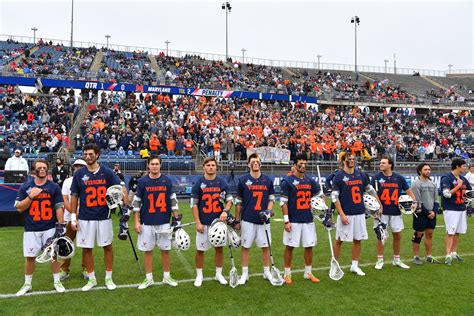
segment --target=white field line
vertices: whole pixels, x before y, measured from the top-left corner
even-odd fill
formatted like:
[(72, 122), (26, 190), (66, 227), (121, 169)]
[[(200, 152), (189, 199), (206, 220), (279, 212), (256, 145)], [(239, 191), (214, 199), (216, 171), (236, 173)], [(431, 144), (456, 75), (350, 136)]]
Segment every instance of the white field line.
[[(25, 296), (36, 296), (45, 295), (60, 294), (53, 290), (48, 291), (39, 291), (27, 293)], [(130, 288), (138, 288), (139, 283), (134, 284), (129, 284), (117, 285), (117, 289)], [(0, 294), (0, 299), (17, 298), (15, 294)], [(107, 290), (105, 286), (97, 286), (90, 290), (93, 291), (98, 291)], [(190, 279), (177, 280), (178, 283), (190, 283), (194, 282), (194, 278)], [(311, 269), (314, 271), (320, 271), (329, 270), (329, 266), (324, 267), (320, 267)], [(81, 292), (81, 288), (76, 288), (72, 289), (66, 289), (66, 293), (75, 292)], [(256, 273), (248, 275), (250, 277), (263, 277), (263, 273)], [(361, 267), (374, 266), (375, 262), (358, 265)], [(214, 277), (205, 277), (202, 281), (215, 281)], [(292, 270), (292, 273), (300, 273), (305, 271), (302, 269), (298, 269), (296, 270)], [(462, 254), (463, 257), (469, 257), (474, 256), (474, 253), (467, 254)], [(164, 285), (163, 282), (155, 282), (154, 286)], [(345, 265), (340, 267), (346, 269), (350, 268), (350, 265)], [(385, 263), (389, 264), (392, 260), (386, 260)], [(436, 258), (443, 258), (443, 256), (435, 257)], [(412, 258), (406, 258), (407, 261)]]

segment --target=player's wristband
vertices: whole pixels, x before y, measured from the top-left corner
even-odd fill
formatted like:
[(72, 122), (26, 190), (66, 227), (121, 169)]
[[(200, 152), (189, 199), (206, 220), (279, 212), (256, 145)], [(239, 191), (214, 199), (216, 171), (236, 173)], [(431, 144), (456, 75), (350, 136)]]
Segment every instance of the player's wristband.
[(76, 222), (77, 221), (77, 217), (76, 213), (72, 213), (70, 214), (71, 216), (71, 222)]
[(32, 199), (28, 194), (27, 197), (28, 198), (32, 201), (33, 201), (33, 197)]
[(283, 217), (284, 221), (285, 224), (289, 222), (289, 216), (288, 215), (284, 215)]
[(224, 213), (228, 214), (229, 212), (229, 210), (224, 208), (222, 211), (222, 213)]

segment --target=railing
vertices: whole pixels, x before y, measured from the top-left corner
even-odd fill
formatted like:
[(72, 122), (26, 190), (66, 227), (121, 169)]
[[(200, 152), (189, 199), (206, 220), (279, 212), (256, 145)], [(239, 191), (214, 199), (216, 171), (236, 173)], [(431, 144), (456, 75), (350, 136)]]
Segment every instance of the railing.
[[(353, 64), (328, 63), (321, 63), (306, 61), (279, 60), (245, 56), (244, 63), (250, 63), (268, 66), (277, 67), (303, 68), (314, 69), (349, 71), (354, 71), (355, 68)], [(474, 69), (462, 69), (458, 70), (454, 69), (449, 70), (435, 70), (415, 68), (398, 68), (379, 66), (361, 65), (357, 65), (358, 71), (363, 72), (389, 73), (405, 75), (411, 75), (417, 71), (420, 75), (439, 76), (446, 76), (447, 74), (464, 73), (474, 73)], [(227, 60), (224, 54), (209, 53), (192, 51), (184, 51), (168, 49), (167, 55), (180, 58), (186, 55), (198, 55), (207, 60)], [(165, 48), (155, 48), (140, 46), (136, 46), (109, 44), (108, 48), (113, 50), (130, 52), (137, 51), (147, 52), (154, 55), (167, 51)], [(4, 41), (8, 39), (26, 43), (33, 43), (33, 37), (17, 35), (0, 34), (0, 40)], [(75, 41), (73, 43), (74, 47), (82, 48), (86, 48), (94, 46), (99, 48), (108, 46), (104, 43)], [(54, 45), (59, 44), (66, 46), (70, 46), (70, 40), (42, 38), (44, 42), (52, 41)], [(242, 62), (242, 56), (232, 55), (228, 56), (234, 61)]]

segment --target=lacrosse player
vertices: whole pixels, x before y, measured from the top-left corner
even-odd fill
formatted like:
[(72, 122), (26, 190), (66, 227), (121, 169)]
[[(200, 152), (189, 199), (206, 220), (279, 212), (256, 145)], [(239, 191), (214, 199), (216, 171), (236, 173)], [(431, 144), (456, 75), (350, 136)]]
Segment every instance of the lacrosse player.
[[(409, 266), (404, 263), (400, 260), (400, 250), (401, 232), (404, 228), (403, 219), (398, 204), (399, 196), (404, 191), (414, 200), (412, 207), (416, 207), (416, 197), (410, 189), (404, 177), (393, 171), (394, 167), (394, 162), (392, 158), (388, 157), (383, 157), (380, 162), (380, 172), (376, 174), (372, 177), (371, 184), (376, 190), (383, 207), (383, 212), (380, 221), (391, 229), (393, 238), (393, 265), (405, 269), (409, 269)], [(383, 257), (384, 245), (382, 240), (377, 240), (377, 261), (375, 267), (378, 270), (382, 269), (384, 264)], [(377, 229), (377, 221), (374, 221), (374, 229)]]
[(336, 239), (334, 247), (334, 255), (337, 260), (339, 257), (343, 241), (352, 242), (352, 262), (350, 271), (360, 276), (364, 276), (365, 274), (358, 265), (361, 251), (361, 240), (368, 240), (365, 215), (365, 208), (363, 198), (364, 191), (374, 196), (380, 204), (377, 194), (370, 184), (367, 176), (360, 170), (355, 168), (355, 159), (353, 155), (349, 153), (343, 153), (340, 158), (343, 163), (343, 169), (336, 174), (333, 180), (333, 186), (331, 196), (332, 201), (338, 213), (336, 225)]
[[(93, 254), (94, 242), (104, 250), (104, 258), (106, 271), (105, 284), (108, 290), (114, 290), (116, 286), (112, 279), (113, 259), (113, 250), (112, 245), (113, 235), (111, 213), (107, 205), (106, 196), (107, 188), (113, 185), (119, 185), (121, 182), (111, 169), (100, 165), (98, 161), (100, 154), (100, 148), (94, 143), (89, 143), (84, 146), (83, 151), (83, 156), (88, 166), (76, 172), (73, 177), (71, 188), (71, 227), (77, 231), (76, 242), (78, 247), (83, 248), (83, 261), (86, 266), (88, 274), (88, 281), (86, 285), (82, 287), (82, 291), (88, 291), (97, 285), (94, 269), (94, 263)], [(123, 186), (124, 196), (123, 212), (128, 212), (128, 194)]]
[[(242, 275), (239, 281), (241, 285), (245, 284), (248, 279), (249, 252), (254, 240), (258, 248), (262, 248), (262, 254), (264, 277), (271, 282), (272, 276), (270, 272), (270, 257), (267, 239), (264, 228), (263, 221), (269, 223), (268, 217), (273, 216), (273, 206), (275, 200), (273, 182), (269, 177), (261, 173), (261, 160), (258, 154), (254, 153), (248, 157), (248, 165), (250, 169), (249, 173), (239, 178), (237, 189), (237, 195), (235, 199), (236, 207), (236, 211), (235, 216), (236, 220), (236, 224), (235, 228), (241, 230), (242, 251), (241, 252)], [(271, 240), (271, 233), (269, 230), (269, 240)]]
[[(62, 194), (64, 201), (64, 219), (67, 224), (65, 236), (69, 237), (73, 242), (76, 237), (77, 231), (73, 230), (71, 226), (71, 218), (69, 210), (70, 210), (71, 190), (70, 190), (72, 183), (73, 176), (65, 179), (62, 187)], [(70, 269), (71, 259), (67, 259), (61, 264), (61, 268), (60, 277), (62, 281), (70, 276)], [(73, 174), (88, 164), (82, 159), (77, 159), (72, 163), (73, 170)], [(85, 279), (88, 277), (86, 267), (84, 263), (82, 263), (82, 272)]]
[(461, 262), (465, 260), (457, 254), (457, 250), (459, 239), (459, 234), (465, 234), (467, 230), (467, 218), (465, 202), (464, 198), (466, 190), (473, 190), (467, 179), (460, 174), (467, 172), (467, 168), (466, 161), (462, 159), (457, 158), (452, 160), (451, 167), (451, 172), (441, 178), (441, 188), (442, 192), (441, 201), (441, 205), (444, 211), (444, 218), (446, 230), (445, 245), (446, 256), (445, 261), (446, 264), (451, 265), (454, 258)]
[[(28, 180), (21, 185), (15, 203), (15, 207), (18, 212), (24, 214), (25, 224), (25, 230), (23, 238), (23, 254), (26, 259), (25, 264), (25, 283), (15, 295), (21, 297), (32, 290), (32, 279), (35, 268), (35, 258), (53, 239), (64, 235), (65, 229), (65, 223), (63, 223), (63, 200), (60, 187), (53, 182), (47, 179), (49, 164), (45, 159), (36, 159), (32, 166), (34, 178)], [(51, 269), (53, 273), (54, 285), (55, 290), (60, 293), (66, 292), (61, 282), (59, 272), (61, 264), (57, 261), (53, 261), (51, 265)]]
[(311, 198), (321, 193), (320, 185), (312, 179), (305, 175), (307, 159), (305, 155), (297, 155), (294, 161), (294, 174), (286, 178), (282, 181), (281, 188), (282, 191), (280, 201), (282, 211), (284, 219), (284, 226), (283, 243), (286, 247), (284, 253), (284, 278), (286, 284), (292, 284), (291, 271), (293, 249), (302, 245), (304, 248), (304, 260), (305, 266), (304, 279), (307, 279), (316, 284), (321, 281), (312, 274), (313, 248), (317, 243), (316, 230), (311, 209)]
[(436, 226), (436, 215), (439, 209), (437, 187), (435, 183), (431, 181), (430, 177), (431, 171), (431, 166), (427, 163), (422, 163), (417, 166), (417, 171), (419, 178), (413, 181), (411, 185), (411, 189), (415, 196), (417, 201), (421, 203), (421, 212), (413, 215), (413, 225), (414, 233), (412, 240), (414, 256), (413, 261), (416, 265), (422, 265), (423, 263), (419, 257), (419, 251), (421, 240), (425, 234), (425, 239), (424, 243), (426, 251), (426, 262), (438, 264), (441, 262), (432, 257), (432, 243), (433, 233)]
[(171, 179), (165, 175), (161, 173), (161, 158), (153, 154), (148, 160), (148, 166), (149, 174), (139, 179), (136, 193), (132, 202), (134, 214), (134, 224), (138, 237), (137, 245), (139, 250), (145, 252), (144, 257), (144, 262), (146, 277), (144, 281), (139, 285), (138, 289), (145, 289), (154, 283), (153, 276), (153, 250), (158, 247), (161, 251), (161, 257), (163, 269), (163, 283), (174, 287), (179, 284), (170, 276), (170, 264), (169, 251), (171, 248), (171, 233), (161, 233), (170, 229), (170, 223), (171, 213), (173, 213), (173, 224), (178, 225), (180, 219), (178, 213), (178, 201), (175, 193), (173, 193), (173, 187)]
[[(216, 159), (212, 157), (207, 157), (203, 163), (204, 175), (198, 179), (192, 188), (191, 201), (192, 212), (196, 226), (196, 248), (197, 250), (195, 259), (196, 267), (196, 278), (193, 286), (199, 287), (202, 285), (203, 279), (204, 252), (208, 250), (211, 246), (208, 236), (208, 228), (215, 219), (219, 219), (225, 223), (227, 220), (227, 215), (233, 203), (233, 199), (228, 185), (222, 178), (217, 176), (217, 163)], [(215, 259), (216, 273), (215, 278), (221, 285), (226, 285), (227, 281), (222, 274), (223, 258), (223, 247), (215, 247)]]

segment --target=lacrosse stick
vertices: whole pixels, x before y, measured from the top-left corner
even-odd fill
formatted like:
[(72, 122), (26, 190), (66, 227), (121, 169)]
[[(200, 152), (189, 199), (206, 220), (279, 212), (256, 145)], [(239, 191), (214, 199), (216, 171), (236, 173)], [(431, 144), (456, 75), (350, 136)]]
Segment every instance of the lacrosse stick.
[(137, 264), (141, 275), (142, 273), (143, 275), (143, 272), (140, 264), (139, 261), (134, 245), (132, 239), (131, 235), (128, 229), (127, 232), (130, 241), (131, 247), (133, 251), (135, 258)]
[(157, 234), (170, 234), (177, 230), (177, 229), (192, 225), (196, 224), (194, 223), (196, 222), (188, 222), (190, 223), (180, 224), (182, 225), (173, 226), (165, 230), (160, 231), (156, 231)]
[(344, 273), (340, 267), (339, 263), (338, 262), (335, 258), (334, 256), (334, 252), (332, 243), (332, 239), (331, 234), (329, 228), (328, 231), (328, 235), (331, 253), (332, 258), (331, 258), (329, 274), (329, 277), (333, 280), (337, 281), (341, 279), (344, 275)]
[(229, 273), (229, 284), (231, 288), (236, 288), (239, 284), (239, 277), (238, 272), (235, 266), (234, 259), (232, 251), (232, 247), (231, 245), (227, 246), (229, 247), (231, 262), (231, 269)]
[(268, 229), (266, 222), (264, 222), (264, 226), (266, 237), (268, 244), (270, 255), (271, 263), (272, 267), (271, 268), (271, 272), (272, 278), (269, 280), (271, 284), (275, 286), (279, 286), (283, 285), (284, 281), (279, 270), (276, 267), (274, 263), (273, 255), (272, 254), (271, 243), (269, 238)]

